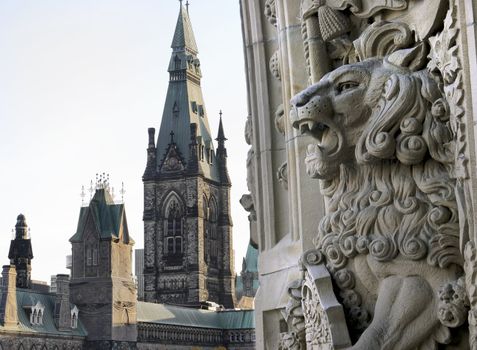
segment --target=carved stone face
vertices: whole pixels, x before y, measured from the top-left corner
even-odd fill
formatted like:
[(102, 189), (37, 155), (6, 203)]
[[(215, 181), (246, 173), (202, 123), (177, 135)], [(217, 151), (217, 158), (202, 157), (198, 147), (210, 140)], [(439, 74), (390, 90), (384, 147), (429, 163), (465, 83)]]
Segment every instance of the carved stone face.
[(318, 143), (308, 145), (305, 161), (308, 173), (311, 177), (325, 179), (335, 176), (341, 164), (354, 160), (354, 149), (369, 120), (373, 109), (382, 93), (384, 84), (392, 72), (382, 67), (382, 60), (369, 60), (360, 63), (343, 66), (327, 74), (316, 84), (305, 90), (293, 98), (291, 102), (293, 106), (291, 116), (293, 126), (302, 132), (310, 134)]

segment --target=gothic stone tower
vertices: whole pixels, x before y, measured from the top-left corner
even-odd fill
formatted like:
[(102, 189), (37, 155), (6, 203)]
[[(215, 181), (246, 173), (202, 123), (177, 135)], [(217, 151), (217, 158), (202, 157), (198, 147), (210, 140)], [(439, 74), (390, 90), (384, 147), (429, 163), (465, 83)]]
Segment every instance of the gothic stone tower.
[(233, 271), (232, 226), (230, 215), (230, 180), (228, 176), (226, 161), (225, 138), (221, 120), (217, 139), (219, 148), (214, 147), (200, 85), (201, 75), (198, 52), (187, 9), (181, 6), (172, 44), (173, 51), (169, 66), (170, 80), (159, 135), (155, 145), (155, 129), (149, 129), (149, 141), (147, 166), (143, 177), (144, 187), (145, 265), (144, 272), (146, 301), (184, 305), (194, 307), (205, 301), (215, 302), (229, 308), (234, 306), (233, 295)]
[(33, 257), (31, 241), (28, 232), (28, 226), (24, 215), (20, 214), (17, 218), (17, 222), (15, 226), (15, 238), (11, 241), (9, 253), (8, 257), (9, 257), (11, 265), (15, 266), (17, 274), (16, 279), (16, 288), (31, 288), (31, 261)]
[(115, 204), (109, 192), (107, 183), (101, 180), (97, 185), (96, 192), (88, 206), (81, 208), (77, 230), (70, 240), (72, 244), (72, 275), (70, 285), (70, 300), (81, 310), (80, 317), (88, 332), (88, 349), (111, 349), (117, 347), (134, 350), (137, 337), (136, 320), (136, 290), (132, 275), (132, 249), (134, 242), (129, 235), (124, 204)]

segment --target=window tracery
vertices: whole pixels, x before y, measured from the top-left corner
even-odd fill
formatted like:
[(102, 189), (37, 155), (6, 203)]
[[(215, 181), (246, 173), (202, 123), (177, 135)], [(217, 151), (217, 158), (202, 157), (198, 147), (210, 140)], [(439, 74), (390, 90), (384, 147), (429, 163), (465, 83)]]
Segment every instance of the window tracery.
[(179, 255), (183, 254), (184, 249), (183, 244), (183, 230), (184, 214), (182, 208), (178, 199), (175, 194), (166, 202), (165, 219), (165, 251), (166, 255), (170, 256)]

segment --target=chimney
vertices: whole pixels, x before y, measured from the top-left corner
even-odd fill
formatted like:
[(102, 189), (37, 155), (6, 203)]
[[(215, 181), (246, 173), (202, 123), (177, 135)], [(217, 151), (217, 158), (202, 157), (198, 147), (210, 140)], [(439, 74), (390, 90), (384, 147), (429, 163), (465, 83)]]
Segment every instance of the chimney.
[(14, 265), (4, 265), (2, 272), (2, 281), (0, 289), (0, 322), (5, 328), (10, 329), (16, 329), (18, 324), (17, 304), (16, 291), (16, 276), (17, 278), (16, 270)]
[(58, 330), (63, 331), (71, 331), (71, 319), (70, 298), (69, 275), (59, 274), (56, 277), (56, 289), (55, 304), (54, 317), (56, 326)]

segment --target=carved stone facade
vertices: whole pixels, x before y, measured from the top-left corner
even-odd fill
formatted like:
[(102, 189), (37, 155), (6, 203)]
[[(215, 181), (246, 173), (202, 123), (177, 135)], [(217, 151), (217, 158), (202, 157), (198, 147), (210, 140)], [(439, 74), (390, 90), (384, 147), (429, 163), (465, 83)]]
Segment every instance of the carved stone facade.
[(215, 150), (204, 105), (200, 83), (201, 76), (198, 52), (187, 9), (181, 6), (172, 46), (173, 51), (169, 68), (170, 80), (159, 134), (156, 145), (154, 128), (149, 130), (148, 160), (144, 177), (144, 235), (145, 239), (144, 262), (144, 301), (199, 307), (202, 302), (211, 301), (229, 308), (234, 306), (232, 235), (232, 223), (230, 215), (230, 181), (227, 172), (225, 138), (221, 119), (217, 138), (218, 146)]
[(477, 184), (474, 130), (477, 99), (472, 78), (477, 75), (476, 3), (472, 1), (304, 0), (241, 0), (251, 117), (247, 122), (247, 139), (251, 141), (252, 153), (248, 165), (252, 180), (249, 184), (258, 234), (260, 289), (256, 300), (257, 347), (288, 349), (477, 349), (476, 232), (474, 209)]

